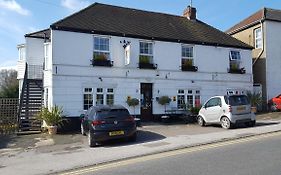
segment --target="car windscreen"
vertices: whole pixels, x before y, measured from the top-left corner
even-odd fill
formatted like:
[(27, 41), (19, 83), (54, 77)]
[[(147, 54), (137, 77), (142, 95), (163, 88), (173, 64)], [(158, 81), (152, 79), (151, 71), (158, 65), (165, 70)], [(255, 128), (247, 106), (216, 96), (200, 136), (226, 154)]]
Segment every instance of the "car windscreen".
[(235, 96), (229, 96), (229, 105), (234, 106), (245, 105), (249, 105), (249, 101), (247, 97), (248, 96), (242, 95), (239, 95)]
[(97, 115), (98, 119), (108, 119), (112, 118), (125, 119), (129, 117), (130, 115), (128, 111), (129, 110), (123, 109), (112, 109), (110, 110), (101, 110), (97, 111)]

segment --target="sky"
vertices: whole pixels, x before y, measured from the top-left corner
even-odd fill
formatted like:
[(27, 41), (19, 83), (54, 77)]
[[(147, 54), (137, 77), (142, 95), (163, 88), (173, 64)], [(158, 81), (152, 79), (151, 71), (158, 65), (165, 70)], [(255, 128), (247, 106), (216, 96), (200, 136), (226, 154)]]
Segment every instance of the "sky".
[[(53, 23), (96, 2), (145, 10), (165, 13), (177, 15), (181, 15), (186, 6), (190, 4), (190, 0), (0, 0), (0, 69), (14, 67), (16, 66), (18, 55), (17, 45), (25, 43), (24, 36), (25, 34), (48, 28)], [(277, 9), (281, 9), (281, 0), (192, 0), (192, 6), (196, 7), (197, 11), (197, 18), (206, 23), (220, 30), (224, 31), (264, 7)]]

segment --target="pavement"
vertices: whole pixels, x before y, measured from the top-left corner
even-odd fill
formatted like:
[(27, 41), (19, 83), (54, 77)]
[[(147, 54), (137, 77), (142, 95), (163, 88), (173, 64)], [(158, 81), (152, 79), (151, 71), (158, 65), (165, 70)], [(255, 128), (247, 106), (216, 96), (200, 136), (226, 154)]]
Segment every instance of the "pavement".
[(11, 135), (0, 138), (0, 170), (1, 174), (26, 174), (30, 175), (41, 174), (48, 174), (78, 168), (120, 160), (152, 154), (200, 145), (205, 144), (234, 139), (267, 133), (281, 131), (281, 113), (268, 113), (266, 114), (257, 115), (257, 126), (251, 128), (247, 128), (243, 125), (239, 126), (235, 129), (227, 130), (222, 129), (220, 126), (216, 125), (201, 127), (195, 124), (186, 124), (183, 122), (159, 123), (146, 123), (139, 129), (137, 142), (115, 141), (109, 142), (95, 148), (89, 148), (87, 144), (87, 137), (83, 136), (78, 133), (59, 134), (53, 136), (43, 133), (44, 134), (21, 135), (22, 136)]

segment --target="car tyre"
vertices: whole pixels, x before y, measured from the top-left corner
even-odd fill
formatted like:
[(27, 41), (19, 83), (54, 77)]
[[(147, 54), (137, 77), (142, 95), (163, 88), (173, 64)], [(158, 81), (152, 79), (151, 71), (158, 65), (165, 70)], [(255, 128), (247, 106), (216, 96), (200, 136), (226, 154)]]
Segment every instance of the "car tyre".
[(90, 131), (89, 130), (88, 137), (88, 143), (90, 147), (96, 147), (97, 146), (97, 142), (95, 141), (93, 137), (93, 133)]
[(229, 119), (228, 117), (222, 117), (220, 123), (221, 121), (221, 124), (222, 128), (227, 129), (228, 129), (232, 128), (232, 124), (233, 125)]
[(205, 126), (206, 123), (205, 122), (202, 116), (198, 116), (197, 119), (198, 126), (199, 124), (201, 127)]
[(82, 122), (81, 124), (81, 133), (83, 136), (87, 136), (86, 135)]
[(256, 123), (255, 119), (254, 121), (248, 122), (247, 122), (244, 124), (248, 127), (254, 127)]

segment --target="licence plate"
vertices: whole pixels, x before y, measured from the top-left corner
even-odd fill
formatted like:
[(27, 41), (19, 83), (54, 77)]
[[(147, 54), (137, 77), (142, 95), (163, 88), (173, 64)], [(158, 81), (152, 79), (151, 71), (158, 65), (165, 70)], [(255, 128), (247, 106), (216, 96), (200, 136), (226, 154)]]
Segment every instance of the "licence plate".
[(124, 131), (112, 131), (114, 132), (109, 132), (109, 136), (115, 136), (120, 135), (124, 135)]
[(246, 109), (246, 107), (244, 106), (239, 106), (241, 107), (237, 107), (237, 111), (239, 112), (247, 110)]

